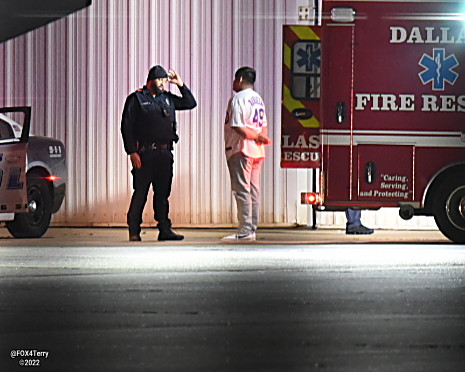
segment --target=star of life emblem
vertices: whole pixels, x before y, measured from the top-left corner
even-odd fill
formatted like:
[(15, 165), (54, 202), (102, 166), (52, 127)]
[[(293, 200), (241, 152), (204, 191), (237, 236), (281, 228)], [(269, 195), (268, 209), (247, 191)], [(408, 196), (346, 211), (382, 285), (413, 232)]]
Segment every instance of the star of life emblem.
[(293, 57), (292, 70), (292, 96), (296, 99), (320, 99), (320, 93), (321, 55), (321, 40), (302, 40), (294, 43), (292, 53)]
[(293, 73), (319, 73), (320, 68), (321, 64), (321, 49), (319, 41), (300, 41), (295, 43), (293, 49), (294, 56)]
[(424, 86), (425, 85), (432, 82), (432, 89), (435, 91), (443, 91), (445, 88), (445, 82), (449, 83), (450, 85), (454, 85), (459, 75), (453, 69), (459, 65), (458, 61), (454, 53), (446, 57), (445, 54), (445, 49), (441, 48), (434, 48), (432, 56), (424, 54), (420, 60), (419, 65), (425, 68), (419, 75), (419, 76)]

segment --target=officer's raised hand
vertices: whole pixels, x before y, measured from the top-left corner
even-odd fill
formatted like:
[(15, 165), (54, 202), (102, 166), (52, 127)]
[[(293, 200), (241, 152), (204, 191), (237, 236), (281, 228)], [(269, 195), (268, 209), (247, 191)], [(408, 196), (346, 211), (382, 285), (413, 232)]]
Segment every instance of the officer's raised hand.
[(182, 80), (176, 71), (172, 69), (170, 69), (168, 73), (168, 76), (170, 80), (170, 83), (178, 85), (180, 87), (182, 87), (184, 84)]

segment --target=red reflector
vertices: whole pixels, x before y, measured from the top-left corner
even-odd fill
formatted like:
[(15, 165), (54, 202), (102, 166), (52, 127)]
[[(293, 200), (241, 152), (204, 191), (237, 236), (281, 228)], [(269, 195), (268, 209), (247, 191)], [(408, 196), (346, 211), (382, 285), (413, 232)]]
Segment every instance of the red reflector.
[(61, 178), (55, 175), (50, 175), (46, 177), (44, 177), (44, 179), (52, 182), (60, 179)]
[(307, 204), (316, 205), (320, 204), (321, 199), (318, 193), (308, 192), (306, 193), (301, 193), (301, 204)]

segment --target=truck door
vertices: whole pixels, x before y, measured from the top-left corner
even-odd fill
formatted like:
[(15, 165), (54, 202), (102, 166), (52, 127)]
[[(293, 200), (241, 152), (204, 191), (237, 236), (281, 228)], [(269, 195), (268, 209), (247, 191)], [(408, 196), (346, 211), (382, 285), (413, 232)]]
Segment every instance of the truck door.
[[(0, 215), (3, 221), (9, 219), (6, 214), (15, 213), (27, 212), (27, 196), (26, 173), (26, 163), (27, 145), (29, 130), (30, 108), (25, 107), (19, 108), (4, 108), (0, 109), (0, 202)], [(16, 138), (12, 127), (8, 119), (8, 114), (22, 112), (24, 113), (23, 131), (20, 138)]]
[(281, 121), (282, 125), (281, 130), (282, 139), (281, 144), (281, 168), (320, 168), (320, 128), (321, 54), (320, 31), (318, 27), (306, 26), (293, 26), (285, 25), (283, 29), (283, 81)]
[(354, 159), (352, 134), (353, 132), (352, 103), (354, 46), (355, 25), (328, 24), (325, 30), (322, 48), (323, 53), (322, 62), (323, 67), (322, 76), (322, 118), (322, 174), (324, 181), (324, 194), (325, 202), (328, 206), (334, 202), (352, 200), (353, 164)]
[[(414, 197), (414, 163), (416, 147), (412, 141), (402, 141), (403, 136), (396, 136), (400, 129), (407, 127), (405, 116), (398, 115), (404, 110), (409, 113), (414, 101), (410, 94), (380, 94), (376, 92), (393, 92), (397, 89), (408, 93), (410, 85), (404, 85), (410, 82), (407, 77), (393, 86), (394, 79), (399, 79), (399, 73), (393, 74), (392, 64), (396, 61), (406, 60), (406, 53), (399, 58), (390, 57), (380, 45), (390, 45), (384, 41), (390, 36), (389, 27), (383, 28), (382, 39), (378, 33), (369, 31), (376, 28), (374, 24), (366, 25), (368, 21), (362, 16), (353, 22), (345, 24), (333, 23), (326, 24), (323, 40), (323, 83), (322, 165), (324, 181), (324, 197), (326, 205), (335, 207), (352, 205), (357, 206), (364, 205), (368, 207), (396, 206), (401, 202), (411, 202)], [(418, 79), (415, 70), (411, 75)], [(412, 64), (417, 64), (415, 59)]]
[[(419, 177), (414, 177), (416, 162), (425, 156), (420, 156), (419, 149), (427, 131), (427, 124), (431, 116), (422, 110), (422, 98), (417, 92), (424, 89), (419, 76), (422, 72), (421, 61), (423, 55), (436, 46), (425, 43), (396, 43), (396, 29), (402, 24), (402, 30), (412, 29), (419, 21), (411, 22), (407, 16), (400, 16), (398, 4), (379, 4), (371, 3), (357, 8), (360, 16), (355, 18), (354, 58), (351, 127), (352, 165), (352, 186), (351, 201), (358, 201), (359, 205), (378, 207), (383, 206), (397, 206), (413, 202), (416, 196), (415, 183), (419, 182)], [(419, 5), (402, 11), (407, 15), (419, 13)], [(447, 121), (437, 116), (436, 121)], [(429, 21), (422, 21), (430, 27)], [(437, 69), (431, 66), (435, 73)]]

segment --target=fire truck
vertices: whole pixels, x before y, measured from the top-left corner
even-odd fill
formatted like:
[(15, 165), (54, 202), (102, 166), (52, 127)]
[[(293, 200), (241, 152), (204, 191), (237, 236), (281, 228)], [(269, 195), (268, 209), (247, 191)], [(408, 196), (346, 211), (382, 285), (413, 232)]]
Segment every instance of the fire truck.
[(465, 3), (461, 1), (349, 1), (323, 0), (321, 16), (317, 26), (284, 26), (284, 32), (281, 164), (282, 168), (313, 168), (319, 170), (315, 190), (301, 195), (302, 202), (316, 205), (317, 210), (338, 211), (349, 208), (376, 209), (383, 207), (398, 207), (401, 218), (409, 219), (416, 215), (433, 216), (441, 232), (453, 242), (465, 243)]

